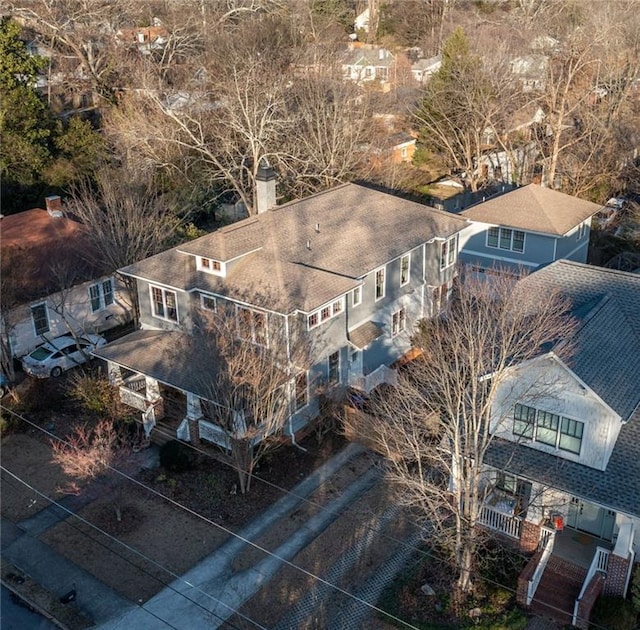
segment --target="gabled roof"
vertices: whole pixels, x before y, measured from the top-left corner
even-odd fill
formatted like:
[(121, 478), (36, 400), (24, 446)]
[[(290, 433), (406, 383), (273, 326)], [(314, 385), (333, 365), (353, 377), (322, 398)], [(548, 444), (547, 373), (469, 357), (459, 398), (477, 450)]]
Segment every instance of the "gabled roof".
[(100, 270), (96, 264), (95, 251), (86, 229), (82, 224), (65, 217), (53, 217), (45, 210), (37, 208), (3, 217), (0, 222), (1, 238), (1, 266), (3, 297), (6, 306), (12, 306), (45, 297), (62, 289), (100, 276)]
[[(355, 184), (345, 184), (325, 192), (292, 202), (237, 223), (125, 268), (123, 273), (185, 290), (202, 290), (239, 299), (262, 295), (274, 311), (289, 312), (296, 310), (309, 311), (348, 291), (361, 283), (357, 280), (381, 265), (434, 238), (446, 238), (462, 230), (468, 222), (459, 217), (421, 204)], [(202, 256), (225, 262), (237, 259), (224, 278), (196, 272), (191, 256)]]
[(575, 348), (572, 356), (565, 361), (567, 366), (624, 420), (605, 472), (518, 444), (497, 438), (492, 443), (485, 460), (488, 464), (565, 491), (573, 495), (640, 517), (640, 275), (561, 260), (535, 272), (520, 282), (520, 287), (536, 296), (558, 290), (571, 301), (572, 312), (581, 322), (573, 341)]
[(534, 184), (530, 184), (491, 199), (467, 209), (461, 214), (470, 220), (560, 236), (565, 235), (581, 223), (602, 209), (600, 205), (547, 188)]

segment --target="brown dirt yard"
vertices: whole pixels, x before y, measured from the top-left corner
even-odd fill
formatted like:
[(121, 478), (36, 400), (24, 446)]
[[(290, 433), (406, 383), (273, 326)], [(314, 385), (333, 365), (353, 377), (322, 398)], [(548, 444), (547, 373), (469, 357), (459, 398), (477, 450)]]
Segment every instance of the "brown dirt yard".
[[(308, 452), (286, 445), (265, 458), (258, 468), (249, 495), (231, 494), (236, 482), (236, 471), (209, 455), (199, 454), (194, 469), (181, 473), (170, 473), (161, 468), (147, 469), (138, 465), (135, 460), (146, 452), (132, 453), (126, 467), (140, 484), (125, 480), (121, 486), (124, 510), (121, 523), (115, 519), (112, 484), (97, 480), (84, 486), (78, 498), (84, 506), (76, 512), (80, 518), (70, 517), (41, 534), (40, 539), (130, 600), (136, 602), (145, 601), (220, 545), (228, 535), (222, 528), (237, 529), (283, 495), (277, 486), (290, 489), (345, 444), (340, 438), (328, 436), (321, 442), (312, 434), (302, 444)], [(2, 465), (52, 500), (60, 501), (65, 496), (58, 490), (69, 481), (51, 458), (50, 437), (22, 422), (13, 423), (13, 432), (2, 438)], [(2, 516), (16, 524), (47, 507), (47, 501), (4, 472), (1, 479)], [(36, 412), (20, 411), (42, 427), (50, 427), (54, 421), (56, 435), (65, 435), (72, 426), (83, 418), (81, 411), (66, 403), (55, 407), (55, 414), (45, 405)]]

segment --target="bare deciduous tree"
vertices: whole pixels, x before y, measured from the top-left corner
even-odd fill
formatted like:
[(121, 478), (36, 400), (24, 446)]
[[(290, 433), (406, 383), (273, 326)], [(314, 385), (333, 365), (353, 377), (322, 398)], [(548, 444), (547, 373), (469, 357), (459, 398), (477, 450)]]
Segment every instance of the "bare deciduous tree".
[[(106, 167), (97, 173), (95, 190), (86, 181), (76, 186), (66, 204), (69, 211), (89, 228), (88, 233), (100, 258), (103, 267), (114, 272), (121, 268), (159, 252), (164, 248), (181, 221), (157, 191), (150, 181), (136, 181), (124, 179), (121, 171)], [(135, 301), (136, 293), (130, 277), (123, 275), (123, 281), (128, 288), (135, 313), (137, 310)]]
[[(434, 542), (447, 551), (458, 577), (457, 584), (461, 593), (468, 593), (473, 587), (476, 564), (475, 559), (482, 537), (477, 526), (481, 508), (490, 490), (484, 468), (485, 455), (492, 441), (489, 423), (504, 420), (496, 417), (495, 399), (508, 374), (509, 367), (535, 357), (548, 345), (569, 337), (574, 323), (566, 315), (566, 305), (557, 295), (527, 296), (516, 290), (513, 278), (501, 276), (491, 282), (469, 279), (460, 285), (447, 311), (438, 319), (421, 321), (415, 336), (415, 343), (422, 355), (400, 373), (397, 388), (390, 388), (372, 402), (372, 414), (347, 414), (347, 432), (364, 437), (367, 443), (387, 457), (389, 479), (397, 487), (399, 499), (417, 513)], [(546, 384), (538, 383), (537, 387), (547, 391)]]
[(218, 301), (216, 312), (203, 311), (189, 341), (196, 365), (200, 367), (199, 386), (211, 403), (208, 410), (212, 420), (226, 430), (230, 443), (229, 458), (238, 472), (240, 492), (249, 492), (254, 468), (263, 455), (283, 443), (282, 433), (287, 419), (297, 410), (297, 400), (308, 395), (307, 370), (309, 366), (309, 355), (307, 345), (301, 335), (297, 334), (293, 319), (271, 313), (242, 308)]
[[(106, 475), (110, 477), (114, 498), (114, 508), (117, 520), (122, 521), (123, 497), (121, 480), (114, 476), (112, 469), (118, 467), (131, 451), (125, 434), (111, 419), (103, 419), (93, 429), (85, 425), (76, 426), (70, 436), (64, 441), (52, 440), (53, 461), (61, 466), (62, 470), (74, 480), (91, 481)], [(80, 490), (76, 481), (72, 481), (65, 487), (61, 489), (65, 492), (77, 494)]]

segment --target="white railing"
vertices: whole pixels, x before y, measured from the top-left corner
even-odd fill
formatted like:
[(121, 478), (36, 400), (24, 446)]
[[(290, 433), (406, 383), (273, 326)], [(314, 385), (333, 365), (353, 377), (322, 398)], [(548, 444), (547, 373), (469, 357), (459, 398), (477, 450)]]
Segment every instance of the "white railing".
[(368, 394), (376, 387), (384, 383), (392, 385), (397, 385), (397, 371), (384, 365), (381, 365), (369, 374), (365, 376), (350, 376), (349, 381), (350, 386)]
[(178, 439), (189, 442), (190, 440), (191, 442), (190, 435), (189, 422), (188, 418), (184, 418), (178, 427), (176, 433)]
[(580, 603), (592, 579), (597, 572), (600, 572), (606, 575), (610, 553), (610, 551), (601, 547), (597, 547), (579, 595), (575, 601), (572, 625), (577, 625), (579, 608)]
[(213, 443), (223, 447), (227, 449), (231, 449), (231, 442), (229, 434), (226, 430), (219, 426), (203, 420), (198, 421), (199, 437)]
[(142, 394), (132, 390), (125, 386), (120, 386), (119, 391), (121, 402), (129, 406), (144, 412), (148, 406), (148, 402), (144, 393)]
[(487, 505), (482, 505), (480, 512), (478, 522), (482, 525), (496, 531), (516, 539), (520, 537), (522, 519), (516, 516), (512, 516)]
[(526, 603), (528, 607), (533, 600), (536, 591), (552, 552), (555, 539), (555, 531), (552, 534), (548, 536), (546, 542), (544, 543), (542, 555), (532, 577), (528, 582), (527, 599)]

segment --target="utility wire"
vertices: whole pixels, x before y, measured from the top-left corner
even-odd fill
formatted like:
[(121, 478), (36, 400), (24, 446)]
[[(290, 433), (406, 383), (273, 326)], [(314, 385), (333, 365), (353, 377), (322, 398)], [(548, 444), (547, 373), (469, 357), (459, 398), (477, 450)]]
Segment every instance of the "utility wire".
[[(164, 499), (230, 535), (318, 581), (378, 612), (412, 629), (417, 630), (413, 625), (387, 612), (332, 583), (258, 545), (218, 523), (148, 486), (115, 468), (108, 466), (109, 469), (139, 486)], [(442, 562), (445, 558), (434, 553), (411, 545), (387, 535), (382, 534), (382, 536), (413, 550), (420, 556)], [(310, 504), (335, 515), (340, 515), (344, 513), (333, 511), (264, 479), (258, 478), (265, 483)], [(11, 413), (23, 421), (54, 439), (68, 445), (66, 441), (13, 411), (0, 405), (0, 407)], [(504, 589), (512, 593), (517, 593), (516, 589), (487, 577), (479, 576), (481, 581)], [(211, 455), (205, 451), (188, 444), (195, 450), (217, 461), (221, 461)], [(545, 606), (558, 612), (566, 614), (562, 609), (546, 604)], [(601, 628), (607, 630), (607, 628), (591, 623), (594, 628)], [(381, 532), (371, 526), (365, 526), (376, 532)], [(534, 596), (533, 601), (543, 603)], [(526, 559), (523, 554), (517, 553), (521, 558)], [(411, 524), (420, 527), (415, 522)], [(233, 469), (238, 469), (229, 464)]]
[[(173, 578), (198, 591), (208, 598), (232, 611), (261, 630), (269, 630), (252, 619), (244, 615), (234, 608), (217, 599), (186, 580), (165, 566), (109, 533), (53, 499), (47, 496), (19, 476), (0, 465), (0, 469), (17, 481), (50, 503), (109, 539), (158, 568), (165, 572)], [(108, 551), (116, 555), (137, 569), (197, 606), (207, 613), (212, 615), (236, 630), (240, 629), (200, 604), (150, 572), (89, 534), (70, 523), (66, 523), (82, 534), (94, 541)], [(176, 630), (177, 628), (145, 608), (144, 610)]]

